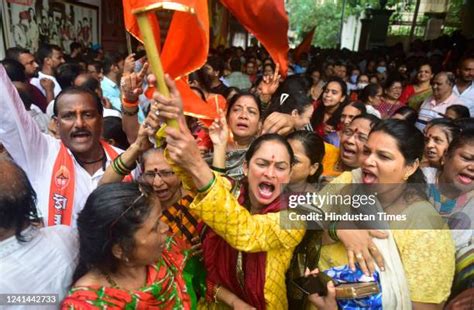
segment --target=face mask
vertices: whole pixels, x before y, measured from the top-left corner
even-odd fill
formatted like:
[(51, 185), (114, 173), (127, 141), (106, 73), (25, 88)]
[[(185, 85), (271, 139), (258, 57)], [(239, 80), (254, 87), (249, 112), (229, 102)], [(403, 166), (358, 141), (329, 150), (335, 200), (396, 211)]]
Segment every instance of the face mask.
[(357, 83), (357, 89), (360, 89), (358, 90), (365, 88), (368, 84), (369, 83), (360, 82), (362, 83)]
[(352, 75), (350, 79), (352, 84), (356, 84), (357, 82), (358, 75)]
[(380, 73), (385, 73), (386, 71), (386, 67), (382, 66), (380, 66), (376, 68), (377, 72)]

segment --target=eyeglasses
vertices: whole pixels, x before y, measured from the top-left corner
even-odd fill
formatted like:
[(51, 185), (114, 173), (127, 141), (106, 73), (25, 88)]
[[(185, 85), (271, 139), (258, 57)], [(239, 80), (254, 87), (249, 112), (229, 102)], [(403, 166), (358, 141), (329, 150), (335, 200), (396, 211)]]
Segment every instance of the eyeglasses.
[(368, 137), (367, 135), (356, 131), (349, 128), (345, 128), (342, 133), (345, 136), (348, 138), (355, 136), (355, 138), (361, 142), (365, 143), (368, 141)]
[(150, 171), (143, 173), (142, 178), (143, 176), (144, 181), (151, 183), (153, 182), (156, 176), (158, 176), (162, 179), (166, 179), (171, 177), (174, 176), (175, 173), (171, 170), (161, 170), (157, 171)]

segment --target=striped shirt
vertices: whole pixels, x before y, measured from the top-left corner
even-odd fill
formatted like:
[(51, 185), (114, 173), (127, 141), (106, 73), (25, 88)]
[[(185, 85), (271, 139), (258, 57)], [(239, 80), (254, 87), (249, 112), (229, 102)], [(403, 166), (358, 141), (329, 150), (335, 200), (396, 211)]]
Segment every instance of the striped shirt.
[(449, 97), (442, 102), (441, 103), (437, 103), (433, 96), (428, 97), (422, 104), (419, 111), (418, 119), (416, 123), (416, 127), (422, 131), (428, 122), (429, 122), (433, 119), (438, 118), (442, 118), (445, 113), (447, 108), (453, 105), (461, 105), (465, 106), (465, 104), (460, 100), (458, 96), (452, 93)]

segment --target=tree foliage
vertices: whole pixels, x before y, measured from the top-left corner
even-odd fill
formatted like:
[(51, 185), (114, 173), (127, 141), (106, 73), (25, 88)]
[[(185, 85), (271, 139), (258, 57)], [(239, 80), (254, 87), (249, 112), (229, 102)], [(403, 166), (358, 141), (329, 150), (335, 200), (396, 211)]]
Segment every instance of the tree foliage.
[[(309, 32), (316, 25), (316, 29), (312, 44), (325, 48), (337, 47), (339, 41), (340, 21), (341, 17), (343, 0), (328, 0), (324, 1), (312, 0), (289, 0), (287, 7), (290, 19), (290, 29), (296, 32), (295, 44), (301, 42), (305, 34)], [(360, 16), (366, 8), (381, 8), (382, 2), (385, 2), (385, 8), (393, 7), (401, 2), (407, 5), (411, 4), (414, 0), (358, 0), (346, 0), (346, 6), (344, 12), (346, 18), (351, 15)]]
[(313, 39), (313, 44), (325, 48), (329, 48), (337, 46), (341, 14), (341, 10), (339, 6), (331, 1), (326, 1), (322, 4), (318, 4), (315, 0), (290, 0), (288, 8), (290, 20), (290, 28), (296, 32), (297, 36), (295, 43), (298, 44), (311, 29), (316, 26), (316, 30)]

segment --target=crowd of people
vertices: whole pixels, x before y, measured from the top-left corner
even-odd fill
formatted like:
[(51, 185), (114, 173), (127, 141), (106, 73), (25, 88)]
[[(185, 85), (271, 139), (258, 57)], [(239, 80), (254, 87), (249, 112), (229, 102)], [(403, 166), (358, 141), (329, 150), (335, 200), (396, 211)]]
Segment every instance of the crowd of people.
[[(71, 55), (65, 55), (59, 46), (42, 43), (36, 52), (17, 47), (9, 48), (0, 68), (0, 226), (0, 294), (53, 294), (51, 308), (74, 309), (319, 309), (474, 309), (474, 120), (474, 42), (456, 34), (431, 41), (414, 41), (406, 52), (401, 44), (362, 52), (313, 48), (306, 54), (289, 53), (289, 71), (284, 75), (261, 46), (210, 49), (206, 65), (188, 76), (189, 86), (203, 103), (216, 108), (217, 118), (209, 120), (187, 113), (175, 82), (168, 75), (164, 77), (171, 96), (165, 97), (155, 89), (155, 78), (140, 47), (130, 55), (83, 49), (80, 44), (71, 43)], [(406, 221), (387, 220), (382, 229), (359, 227), (355, 221), (295, 221), (290, 228), (282, 224), (289, 218), (288, 193), (341, 193), (360, 184), (377, 189), (376, 210), (391, 215), (403, 215)], [(321, 214), (348, 212), (335, 203), (306, 207)]]

